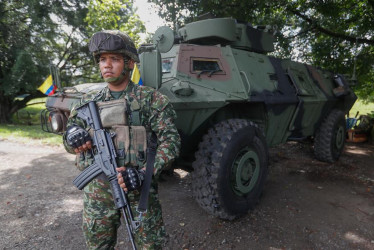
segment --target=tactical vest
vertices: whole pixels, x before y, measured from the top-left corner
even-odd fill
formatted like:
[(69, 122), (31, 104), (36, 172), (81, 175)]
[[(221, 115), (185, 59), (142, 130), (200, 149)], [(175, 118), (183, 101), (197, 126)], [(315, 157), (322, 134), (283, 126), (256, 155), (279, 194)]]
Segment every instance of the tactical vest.
[[(97, 106), (99, 111), (103, 128), (107, 129), (112, 133), (114, 133), (113, 141), (117, 151), (117, 166), (131, 166), (139, 169), (146, 165), (147, 132), (145, 127), (141, 125), (140, 114), (140, 106), (137, 100), (130, 102), (124, 98), (102, 102), (97, 102)], [(82, 170), (92, 164), (93, 159), (91, 153), (87, 153), (84, 155), (81, 154), (79, 161), (77, 158), (77, 165), (78, 169)], [(92, 130), (89, 131), (92, 137)]]

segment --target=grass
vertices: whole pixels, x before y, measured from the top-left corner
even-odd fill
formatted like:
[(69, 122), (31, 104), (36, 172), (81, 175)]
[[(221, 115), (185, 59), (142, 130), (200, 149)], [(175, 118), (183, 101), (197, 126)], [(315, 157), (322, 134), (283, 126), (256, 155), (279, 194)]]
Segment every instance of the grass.
[(39, 144), (51, 145), (56, 146), (62, 145), (62, 136), (42, 131), (40, 124), (38, 125), (29, 125), (15, 124), (17, 125), (9, 124), (3, 125), (2, 123), (0, 126), (0, 138), (24, 143)]
[(350, 117), (354, 117), (356, 114), (358, 110), (359, 114), (357, 118), (361, 115), (365, 115), (370, 114), (374, 117), (374, 103), (367, 103), (367, 104), (360, 100), (357, 100), (356, 102), (350, 111)]
[(46, 98), (39, 98), (31, 100), (26, 107), (18, 111), (12, 118), (13, 124), (0, 124), (0, 139), (5, 139), (25, 143), (40, 144), (53, 145), (55, 146), (62, 145), (62, 136), (42, 131), (40, 123), (40, 113), (45, 107), (44, 101), (45, 103)]
[(30, 125), (34, 124), (40, 124), (40, 114), (41, 110), (45, 109), (45, 104), (46, 98), (38, 98), (32, 100), (28, 102), (26, 107), (18, 111), (17, 113), (12, 116), (12, 121), (16, 124), (26, 124)]

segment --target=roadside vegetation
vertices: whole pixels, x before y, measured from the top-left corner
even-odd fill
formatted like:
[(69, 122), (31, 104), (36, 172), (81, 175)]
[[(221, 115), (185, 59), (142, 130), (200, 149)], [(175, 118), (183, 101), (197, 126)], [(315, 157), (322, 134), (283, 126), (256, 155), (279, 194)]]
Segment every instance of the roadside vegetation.
[(349, 116), (349, 117), (353, 117), (359, 112), (358, 118), (361, 115), (369, 115), (373, 117), (374, 119), (374, 103), (366, 103), (358, 99), (350, 111)]
[(55, 146), (62, 145), (62, 137), (59, 135), (49, 133), (42, 131), (41, 127), (40, 118), (40, 113), (45, 107), (44, 103), (46, 98), (38, 98), (30, 101), (25, 108), (21, 109), (12, 116), (13, 123), (9, 124), (0, 124), (0, 139), (6, 139), (26, 143), (39, 144), (43, 144)]
[[(62, 146), (62, 136), (42, 131), (40, 121), (40, 113), (45, 107), (44, 101), (45, 103), (46, 98), (38, 98), (32, 100), (28, 103), (26, 107), (20, 110), (12, 116), (13, 123), (9, 124), (0, 124), (0, 139), (6, 139), (25, 143), (42, 144), (50, 145), (55, 146)], [(354, 117), (359, 110), (358, 118), (360, 115), (371, 114), (374, 118), (374, 103), (366, 103), (358, 99), (353, 107), (350, 112), (350, 117)]]

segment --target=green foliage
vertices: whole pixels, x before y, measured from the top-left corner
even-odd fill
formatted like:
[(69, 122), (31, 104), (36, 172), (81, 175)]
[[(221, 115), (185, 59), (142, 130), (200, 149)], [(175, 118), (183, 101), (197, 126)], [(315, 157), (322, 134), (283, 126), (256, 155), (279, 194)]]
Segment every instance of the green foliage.
[(54, 145), (61, 145), (62, 141), (61, 136), (45, 132), (41, 130), (40, 117), (40, 113), (45, 107), (45, 102), (46, 98), (38, 98), (32, 100), (28, 102), (26, 107), (19, 110), (13, 115), (12, 120), (14, 124), (0, 125), (0, 138), (5, 139), (13, 140), (25, 143), (32, 143)]
[(194, 20), (198, 20), (202, 14), (207, 13), (215, 17), (232, 17), (240, 21), (256, 24), (265, 24), (276, 25), (279, 31), (276, 35), (278, 41), (276, 45), (277, 51), (274, 55), (281, 57), (291, 57), (291, 59), (315, 65), (339, 73), (352, 75), (355, 67), (358, 84), (355, 88), (356, 92), (362, 99), (374, 101), (374, 0), (344, 0), (340, 1), (328, 0), (280, 0), (276, 1), (260, 0), (247, 1), (243, 0), (208, 0), (204, 1), (190, 0), (181, 0), (177, 1), (165, 0), (158, 1), (154, 0), (148, 0), (159, 5), (159, 14), (168, 21), (179, 25)]
[[(42, 0), (14, 1), (0, 1), (0, 123), (8, 122), (12, 114), (26, 105), (29, 100), (38, 96), (44, 96), (37, 89), (49, 74), (49, 66), (52, 62), (60, 69), (61, 79), (65, 86), (80, 82), (90, 82), (100, 80), (97, 71), (87, 47), (87, 43), (92, 33), (104, 29), (120, 29), (126, 31), (137, 42), (139, 38), (138, 32), (144, 31), (144, 26), (134, 13), (131, 0), (74, 0), (64, 1)], [(30, 94), (22, 99), (14, 99), (21, 94)]]
[(361, 100), (357, 100), (354, 105), (350, 111), (350, 117), (354, 117), (355, 116), (358, 111), (359, 113), (359, 115), (365, 115), (369, 114), (374, 113), (374, 103), (369, 103)]
[[(26, 105), (27, 101), (36, 96), (42, 96), (42, 93), (38, 92), (37, 88), (49, 73), (49, 63), (54, 60), (61, 60), (68, 51), (68, 47), (65, 43), (69, 37), (68, 32), (65, 32), (62, 25), (73, 25), (77, 24), (80, 17), (86, 13), (84, 1), (73, 0), (68, 2), (63, 1), (41, 0), (31, 0), (27, 1), (0, 1), (0, 55), (1, 59), (0, 64), (0, 122), (9, 121), (9, 117), (15, 112)], [(25, 99), (15, 99), (16, 95), (29, 94)]]
[[(35, 102), (35, 104), (33, 104), (29, 102), (26, 107), (19, 110), (12, 115), (12, 122), (15, 124), (37, 125), (40, 125), (40, 114), (42, 110), (46, 108), (45, 103)], [(46, 98), (39, 98), (40, 100), (44, 100)]]
[(101, 0), (103, 1), (90, 0), (88, 8), (88, 13), (85, 19), (88, 25), (87, 29), (90, 35), (91, 35), (100, 30), (117, 29), (126, 32), (133, 40), (135, 44), (139, 44), (140, 38), (139, 33), (145, 32), (145, 26), (140, 20), (138, 15), (134, 11), (132, 6), (132, 2), (128, 0)]

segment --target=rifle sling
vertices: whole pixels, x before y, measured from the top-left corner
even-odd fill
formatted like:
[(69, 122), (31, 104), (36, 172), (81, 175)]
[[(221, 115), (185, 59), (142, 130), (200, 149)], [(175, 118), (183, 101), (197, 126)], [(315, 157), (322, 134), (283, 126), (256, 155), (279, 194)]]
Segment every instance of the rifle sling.
[(147, 210), (148, 204), (148, 200), (149, 192), (153, 174), (155, 158), (156, 154), (157, 146), (157, 137), (156, 135), (153, 131), (149, 141), (147, 151), (147, 158), (146, 167), (145, 178), (144, 182), (142, 186), (138, 209), (139, 212), (146, 212)]

